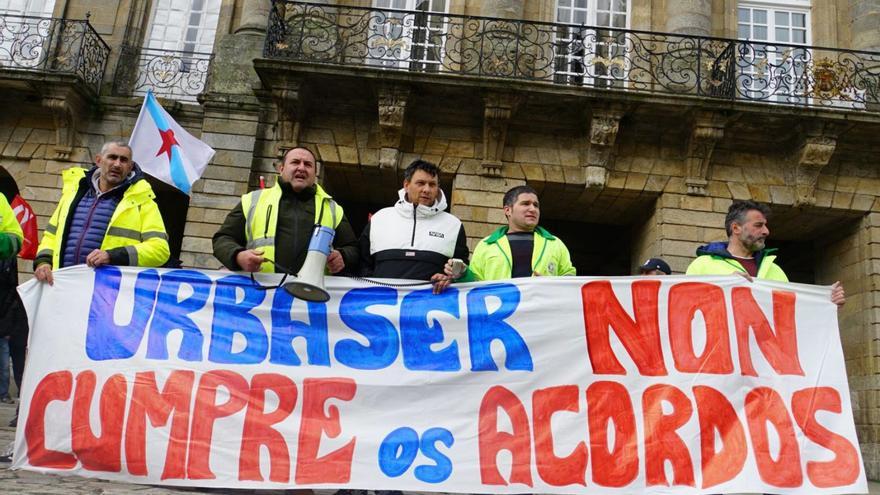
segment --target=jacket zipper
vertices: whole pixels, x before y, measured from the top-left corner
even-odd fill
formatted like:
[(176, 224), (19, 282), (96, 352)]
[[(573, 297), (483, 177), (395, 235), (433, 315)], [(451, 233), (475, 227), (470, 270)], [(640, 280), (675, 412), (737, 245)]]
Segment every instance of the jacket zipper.
[(271, 214), (273, 206), (272, 204), (269, 204), (267, 210), (265, 221), (263, 238), (266, 238), (268, 234), (269, 227), (269, 223), (271, 218)]
[(411, 243), (411, 247), (414, 247), (414, 244), (416, 232), (417, 210), (418, 204), (414, 204), (413, 207), (413, 225)]
[[(73, 260), (74, 264), (78, 264), (78, 259), (79, 261), (82, 245), (86, 237), (85, 235), (88, 230), (92, 220), (94, 213), (97, 208), (99, 200), (97, 195), (94, 202), (90, 207), (86, 220), (83, 226), (83, 233), (80, 237), (75, 251)], [(108, 223), (108, 230), (109, 228), (109, 221)]]

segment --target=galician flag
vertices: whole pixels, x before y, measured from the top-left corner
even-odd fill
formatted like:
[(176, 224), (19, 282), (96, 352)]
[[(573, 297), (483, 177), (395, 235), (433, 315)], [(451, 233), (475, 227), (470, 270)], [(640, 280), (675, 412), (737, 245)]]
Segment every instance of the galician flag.
[(140, 166), (143, 171), (177, 188), (185, 193), (190, 194), (192, 184), (200, 177), (215, 153), (214, 149), (191, 135), (178, 124), (174, 120), (160, 105), (150, 90), (146, 96), (129, 142), (133, 152), (133, 158)]

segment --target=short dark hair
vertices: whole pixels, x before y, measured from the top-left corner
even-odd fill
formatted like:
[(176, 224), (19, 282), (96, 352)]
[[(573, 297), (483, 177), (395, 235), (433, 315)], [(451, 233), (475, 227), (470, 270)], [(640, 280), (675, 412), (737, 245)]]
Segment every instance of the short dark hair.
[(280, 158), (280, 163), (283, 165), (289, 152), (293, 151), (298, 149), (307, 151), (311, 154), (316, 164), (317, 164), (318, 160), (317, 156), (312, 150), (307, 147), (303, 146), (295, 146), (290, 148), (283, 151)]
[(420, 159), (416, 159), (404, 170), (404, 180), (410, 181), (417, 170), (423, 171), (434, 177), (438, 177), (439, 179), (440, 170), (438, 166), (430, 162)]
[(506, 192), (503, 198), (503, 206), (513, 206), (513, 205), (521, 194), (533, 194), (537, 196), (537, 191), (530, 186), (526, 185), (521, 185), (512, 188)]
[(732, 203), (729, 208), (725, 220), (725, 227), (728, 238), (732, 235), (732, 223), (743, 224), (748, 212), (754, 210), (761, 212), (765, 217), (769, 217), (770, 213), (770, 209), (767, 205), (750, 200), (737, 200)]

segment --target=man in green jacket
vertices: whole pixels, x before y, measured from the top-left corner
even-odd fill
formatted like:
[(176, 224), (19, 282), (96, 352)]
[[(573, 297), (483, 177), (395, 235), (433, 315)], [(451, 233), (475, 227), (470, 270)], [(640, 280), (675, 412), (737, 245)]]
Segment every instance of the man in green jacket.
[[(471, 263), (459, 281), (492, 280), (536, 276), (551, 276), (576, 275), (576, 269), (572, 265), (569, 252), (562, 241), (538, 225), (540, 217), (540, 208), (537, 192), (528, 185), (513, 187), (504, 195), (503, 202), (504, 213), (508, 220), (508, 225), (499, 228), (489, 236), (481, 240), (474, 251)], [(451, 259), (446, 268), (447, 275), (455, 276)]]
[[(686, 275), (721, 275), (736, 274), (751, 280), (755, 278), (788, 282), (786, 274), (775, 262), (775, 249), (769, 249), (764, 246), (769, 235), (767, 220), (769, 209), (766, 205), (749, 200), (740, 200), (732, 203), (728, 210), (725, 221), (725, 226), (728, 237), (728, 242), (715, 242), (699, 247), (696, 252), (698, 256), (689, 266)], [(833, 283), (831, 298), (834, 303), (841, 307), (845, 302), (845, 293), (840, 281)]]

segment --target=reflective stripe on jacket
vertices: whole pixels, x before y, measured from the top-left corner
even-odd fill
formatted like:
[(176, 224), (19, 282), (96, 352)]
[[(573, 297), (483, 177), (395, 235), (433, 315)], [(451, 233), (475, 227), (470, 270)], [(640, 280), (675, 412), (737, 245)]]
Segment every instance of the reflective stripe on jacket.
[[(279, 205), (282, 194), (280, 182), (276, 182), (273, 187), (266, 189), (259, 189), (246, 194), (240, 200), (246, 223), (245, 232), (247, 242), (246, 249), (262, 249), (264, 259), (275, 260), (275, 238), (278, 216)], [(316, 184), (315, 201), (315, 223), (336, 229), (343, 218), (343, 209), (325, 192), (321, 186)], [(274, 273), (274, 268), (271, 262), (263, 261), (260, 272)]]
[[(115, 249), (123, 249), (127, 255), (129, 266), (161, 266), (168, 260), (170, 253), (165, 227), (157, 205), (153, 200), (155, 194), (147, 181), (142, 179), (134, 182), (125, 190), (119, 203), (114, 211), (99, 248), (109, 252)], [(62, 172), (63, 185), (61, 198), (44, 232), (38, 250), (37, 259), (51, 257), (53, 269), (60, 266), (60, 256), (63, 251), (62, 243), (72, 204), (80, 187), (89, 187), (81, 184), (86, 172), (85, 168), (73, 167)]]
[[(465, 275), (460, 281), (511, 279), (512, 271), (512, 257), (509, 242), (506, 236), (508, 229), (507, 225), (498, 229), (489, 236), (480, 241), (474, 251), (471, 262)], [(576, 269), (572, 265), (569, 252), (563, 242), (541, 227), (537, 227), (534, 233), (534, 244), (532, 256), (532, 272), (545, 276), (559, 276), (576, 275)]]

